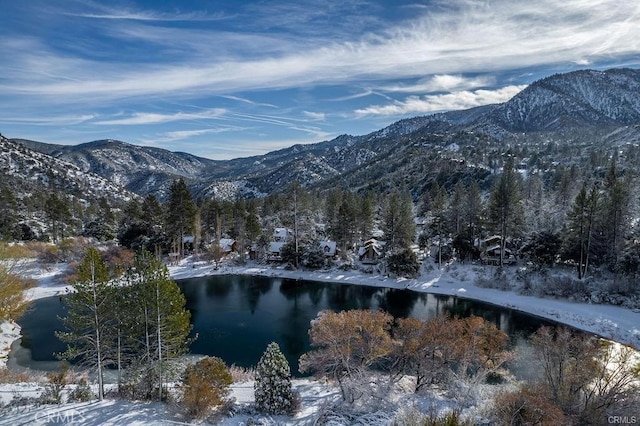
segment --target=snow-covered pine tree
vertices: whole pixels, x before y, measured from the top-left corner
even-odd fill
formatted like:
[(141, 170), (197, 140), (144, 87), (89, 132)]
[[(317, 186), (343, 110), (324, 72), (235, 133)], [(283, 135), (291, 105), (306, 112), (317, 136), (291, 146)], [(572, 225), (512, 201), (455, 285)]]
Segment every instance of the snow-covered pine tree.
[(267, 347), (257, 365), (254, 388), (257, 408), (261, 411), (270, 414), (287, 414), (291, 412), (294, 406), (294, 396), (292, 389), (290, 367), (288, 362), (282, 353), (278, 344), (272, 341)]

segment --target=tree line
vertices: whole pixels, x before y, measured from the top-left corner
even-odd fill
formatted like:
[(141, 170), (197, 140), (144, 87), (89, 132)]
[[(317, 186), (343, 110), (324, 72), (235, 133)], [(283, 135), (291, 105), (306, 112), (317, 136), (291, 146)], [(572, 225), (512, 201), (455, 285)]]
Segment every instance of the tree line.
[[(461, 261), (479, 258), (479, 241), (491, 235), (499, 235), (501, 265), (508, 249), (529, 260), (539, 267), (549, 267), (560, 261), (574, 265), (578, 279), (584, 279), (593, 268), (604, 268), (616, 273), (636, 276), (640, 271), (640, 240), (634, 219), (637, 209), (634, 175), (627, 170), (620, 170), (613, 159), (605, 173), (585, 176), (563, 168), (564, 173), (523, 175), (516, 169), (512, 157), (506, 157), (489, 190), (481, 190), (478, 182), (461, 179), (449, 187), (440, 186), (437, 181), (429, 182), (422, 191), (411, 188), (394, 188), (385, 193), (356, 192), (338, 187), (327, 191), (307, 190), (294, 183), (282, 191), (261, 198), (228, 200), (194, 198), (185, 180), (174, 180), (164, 203), (152, 194), (131, 200), (126, 206), (112, 208), (106, 199), (99, 200), (83, 211), (70, 199), (51, 192), (42, 203), (48, 226), (43, 236), (57, 242), (68, 236), (83, 234), (103, 241), (116, 238), (121, 245), (137, 250), (143, 247), (155, 254), (175, 253), (181, 258), (184, 254), (184, 236), (191, 236), (195, 251), (203, 253), (215, 249), (213, 242), (225, 238), (237, 240), (241, 254), (252, 246), (265, 253), (274, 228), (287, 227), (294, 231), (295, 239), (284, 249), (285, 259), (296, 266), (323, 267), (324, 258), (317, 253), (317, 241), (327, 239), (334, 240), (345, 258), (378, 231), (393, 265), (415, 265), (410, 246), (416, 242), (421, 248), (432, 250), (439, 266), (455, 255)], [(25, 230), (10, 190), (4, 186), (0, 191), (0, 232), (5, 240), (34, 236)], [(416, 231), (415, 217), (422, 218)]]

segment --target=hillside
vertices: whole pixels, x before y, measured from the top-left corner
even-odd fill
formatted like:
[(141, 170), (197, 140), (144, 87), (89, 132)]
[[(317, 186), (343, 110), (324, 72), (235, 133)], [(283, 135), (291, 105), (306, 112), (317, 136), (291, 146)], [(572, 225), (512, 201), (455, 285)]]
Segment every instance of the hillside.
[(110, 180), (91, 171), (83, 170), (74, 164), (28, 148), (22, 144), (12, 141), (0, 136), (0, 172), (2, 176), (2, 180), (14, 193), (23, 194), (35, 191), (58, 191), (85, 200), (97, 199), (103, 196), (118, 202), (128, 202), (135, 194), (125, 190), (119, 185)]

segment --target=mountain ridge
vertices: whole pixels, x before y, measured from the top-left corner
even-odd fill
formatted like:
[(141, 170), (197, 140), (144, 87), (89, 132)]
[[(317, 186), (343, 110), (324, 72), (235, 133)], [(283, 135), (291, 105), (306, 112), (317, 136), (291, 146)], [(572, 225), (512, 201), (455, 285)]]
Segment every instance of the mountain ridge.
[[(212, 160), (181, 152), (171, 152), (157, 147), (144, 147), (108, 139), (90, 142), (74, 146), (51, 145), (30, 141), (21, 143), (109, 179), (138, 194), (154, 193), (165, 194), (172, 180), (182, 177), (190, 184), (197, 196), (205, 197), (225, 193), (224, 197), (256, 196), (284, 189), (290, 182), (297, 182), (306, 187), (322, 190), (338, 184), (360, 189), (385, 188), (393, 184), (427, 187), (436, 177), (416, 161), (428, 162), (434, 170), (449, 162), (464, 160), (469, 173), (482, 175), (493, 166), (473, 153), (478, 149), (489, 149), (498, 154), (522, 143), (537, 144), (541, 141), (566, 144), (606, 142), (609, 146), (630, 143), (640, 139), (640, 131), (636, 125), (640, 124), (640, 70), (623, 68), (603, 71), (583, 70), (549, 76), (532, 83), (507, 102), (468, 109), (402, 119), (366, 135), (341, 135), (331, 140), (305, 145), (296, 145), (256, 156), (226, 160)], [(403, 167), (416, 173), (431, 175), (424, 179), (400, 176)]]

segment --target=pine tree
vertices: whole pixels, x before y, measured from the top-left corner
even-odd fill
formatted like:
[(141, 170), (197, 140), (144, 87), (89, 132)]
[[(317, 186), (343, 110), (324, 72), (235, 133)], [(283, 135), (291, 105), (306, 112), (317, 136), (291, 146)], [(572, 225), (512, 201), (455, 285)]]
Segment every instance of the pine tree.
[(392, 250), (400, 248), (408, 248), (413, 241), (415, 234), (415, 227), (413, 211), (413, 204), (409, 193), (401, 194), (397, 191), (393, 191), (388, 197), (384, 214), (383, 223), (383, 231), (389, 248)]
[[(583, 279), (586, 275), (589, 266), (594, 227), (597, 212), (599, 208), (599, 193), (596, 187), (592, 186), (591, 190), (587, 194), (587, 190), (584, 185), (576, 197), (571, 210), (567, 217), (568, 223), (568, 239), (569, 243), (574, 242), (578, 245), (576, 254), (578, 265), (578, 279)], [(571, 248), (564, 250), (570, 252)]]
[(131, 296), (137, 308), (133, 316), (135, 322), (138, 326), (135, 333), (140, 344), (139, 355), (139, 363), (147, 368), (145, 374), (150, 388), (146, 390), (150, 397), (153, 386), (158, 385), (158, 400), (162, 399), (164, 382), (171, 378), (174, 372), (173, 361), (186, 353), (190, 340), (188, 336), (192, 328), (190, 321), (190, 312), (185, 308), (186, 300), (176, 283), (169, 276), (167, 268), (156, 258), (144, 250), (137, 256), (129, 279), (133, 286)]
[(255, 394), (255, 399), (258, 410), (271, 414), (290, 414), (294, 407), (294, 395), (292, 391), (290, 367), (288, 362), (282, 353), (278, 344), (272, 341), (268, 346), (257, 365), (254, 388)]
[(489, 200), (489, 218), (495, 230), (501, 236), (500, 259), (500, 267), (504, 264), (504, 256), (507, 238), (515, 236), (518, 231), (522, 223), (523, 214), (521, 202), (520, 177), (514, 169), (513, 159), (509, 158), (505, 163), (502, 174), (493, 188)]
[(615, 160), (611, 164), (603, 186), (605, 201), (602, 205), (603, 207), (602, 221), (604, 236), (604, 243), (608, 248), (606, 256), (609, 266), (612, 271), (616, 269), (618, 258), (622, 249), (623, 243), (627, 235), (626, 231), (628, 222), (628, 215), (630, 195), (630, 183), (623, 180), (618, 171)]
[(68, 350), (61, 355), (64, 359), (79, 359), (81, 363), (95, 369), (98, 381), (98, 396), (101, 401), (104, 395), (104, 387), (103, 372), (107, 364), (107, 357), (109, 342), (106, 336), (112, 324), (112, 318), (109, 301), (111, 294), (108, 283), (109, 279), (108, 272), (99, 252), (94, 248), (89, 248), (77, 271), (78, 281), (73, 285), (74, 291), (64, 299), (68, 309), (67, 315), (63, 320), (67, 331), (56, 334), (64, 342), (69, 343)]
[(469, 239), (473, 242), (481, 229), (481, 220), (483, 208), (483, 205), (481, 193), (478, 183), (473, 181), (468, 188), (464, 212), (464, 216)]
[(192, 195), (183, 179), (178, 179), (173, 182), (170, 189), (169, 199), (166, 212), (166, 227), (169, 234), (177, 246), (180, 259), (184, 256), (184, 246), (183, 241), (188, 232), (193, 232), (196, 212), (196, 207)]
[(348, 192), (345, 192), (338, 210), (338, 213), (336, 229), (334, 230), (336, 241), (339, 245), (341, 249), (345, 251), (353, 247), (355, 243), (357, 227), (357, 214), (356, 197), (352, 194)]
[(363, 242), (371, 237), (374, 222), (375, 204), (375, 197), (372, 191), (368, 191), (360, 200), (360, 208), (357, 215), (358, 239)]
[(447, 199), (447, 195), (445, 190), (435, 183), (432, 192), (431, 212), (430, 213), (431, 219), (429, 227), (432, 234), (437, 238), (438, 246), (437, 259), (439, 270), (442, 266), (443, 257), (442, 259), (443, 243), (448, 233)]
[(63, 196), (58, 197), (54, 191), (47, 198), (45, 202), (45, 213), (50, 222), (50, 231), (53, 242), (57, 242), (61, 239), (64, 239), (65, 233), (64, 231), (66, 223), (71, 217), (68, 200)]

